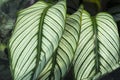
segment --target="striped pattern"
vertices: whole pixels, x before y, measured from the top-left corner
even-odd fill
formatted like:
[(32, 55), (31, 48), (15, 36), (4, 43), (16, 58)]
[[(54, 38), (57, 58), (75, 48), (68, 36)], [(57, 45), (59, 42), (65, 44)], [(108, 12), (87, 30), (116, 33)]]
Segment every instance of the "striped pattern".
[(99, 77), (112, 71), (119, 67), (119, 38), (116, 24), (115, 23), (110, 15), (106, 13), (99, 13), (96, 17), (92, 17), (85, 11), (82, 12), (82, 17), (81, 30), (80, 37), (77, 49), (76, 50), (75, 57), (73, 62), (74, 66), (75, 79), (78, 80), (95, 80)]
[(46, 64), (49, 60), (53, 53), (56, 49), (63, 33), (64, 28), (65, 24), (66, 10), (66, 5), (64, 1), (61, 1), (54, 5), (43, 3), (45, 2), (39, 1), (30, 7), (19, 12), (19, 14), (16, 22), (16, 26), (14, 30), (13, 34), (10, 40), (9, 46), (10, 54), (11, 52), (10, 56), (11, 62), (10, 60), (11, 66), (11, 70), (14, 80), (36, 80), (39, 74), (42, 70)]
[(39, 80), (62, 80), (63, 77), (68, 70), (70, 66), (73, 59), (74, 53), (76, 49), (77, 44), (79, 36), (78, 37), (80, 30), (80, 22), (81, 10), (80, 8), (77, 12), (72, 15), (67, 17), (66, 21), (66, 25), (64, 33), (58, 47), (56, 51), (53, 55), (53, 56), (42, 72), (39, 77)]

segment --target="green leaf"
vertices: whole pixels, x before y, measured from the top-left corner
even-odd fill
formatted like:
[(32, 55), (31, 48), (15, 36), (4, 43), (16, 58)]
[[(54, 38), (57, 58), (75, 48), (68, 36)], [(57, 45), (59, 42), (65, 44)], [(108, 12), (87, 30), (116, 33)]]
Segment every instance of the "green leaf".
[(97, 78), (102, 76), (108, 73), (109, 73), (119, 67), (119, 37), (117, 27), (113, 19), (109, 14), (105, 13), (100, 13), (95, 17), (91, 17), (85, 10), (84, 12), (83, 10), (81, 19), (82, 17), (81, 29), (80, 38), (77, 49), (75, 55), (74, 62), (73, 60), (74, 69), (75, 79), (78, 80), (98, 80)]
[(1, 43), (0, 41), (0, 51), (4, 51), (6, 47), (6, 45)]
[(66, 5), (65, 1), (61, 1), (53, 5), (45, 3), (46, 2), (39, 1), (30, 7), (19, 12), (19, 14), (16, 22), (16, 26), (13, 32), (13, 34), (10, 40), (9, 46), (10, 56), (10, 66), (13, 77), (14, 80), (35, 80), (39, 77), (38, 76), (44, 67), (48, 62), (53, 53), (56, 49), (63, 33), (64, 28), (65, 24), (66, 10)]
[(57, 49), (56, 52), (54, 52), (53, 56), (44, 69), (41, 73), (39, 77), (39, 80), (62, 80), (62, 79), (65, 75), (69, 69), (71, 65), (74, 55), (74, 53), (76, 49), (79, 36), (80, 30), (80, 22), (81, 10), (80, 8), (77, 12), (72, 15), (68, 16), (66, 20), (66, 25), (64, 33)]
[(101, 8), (101, 4), (100, 0), (84, 0), (84, 2), (88, 2), (97, 4), (98, 8), (100, 9)]

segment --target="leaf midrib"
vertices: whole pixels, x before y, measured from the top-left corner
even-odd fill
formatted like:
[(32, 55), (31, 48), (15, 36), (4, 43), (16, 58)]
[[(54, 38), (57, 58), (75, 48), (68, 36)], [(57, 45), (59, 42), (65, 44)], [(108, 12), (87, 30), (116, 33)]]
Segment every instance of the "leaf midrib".
[(96, 17), (91, 17), (91, 19), (93, 27), (93, 36), (94, 42), (94, 46), (95, 60), (95, 67), (96, 73), (97, 75), (100, 71), (100, 67), (99, 66), (100, 62), (99, 61), (100, 57), (99, 56), (99, 51), (98, 53), (99, 49), (99, 41), (97, 37), (98, 35), (98, 28), (97, 24)]
[(36, 61), (36, 65), (33, 72), (32, 80), (36, 80), (36, 79), (38, 75), (37, 73), (36, 73), (39, 66), (39, 62), (41, 61), (40, 58), (41, 53), (42, 49), (42, 41), (43, 33), (43, 29), (44, 19), (48, 10), (52, 5), (49, 4), (43, 11), (43, 14), (42, 12), (41, 16), (38, 29), (38, 34), (37, 32), (38, 39), (37, 50)]

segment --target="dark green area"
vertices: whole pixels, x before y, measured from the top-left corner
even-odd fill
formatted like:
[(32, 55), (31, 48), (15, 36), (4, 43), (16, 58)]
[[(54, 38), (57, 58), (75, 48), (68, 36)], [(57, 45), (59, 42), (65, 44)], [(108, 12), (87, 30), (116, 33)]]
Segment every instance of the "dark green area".
[[(1, 0), (0, 3), (0, 80), (12, 80), (11, 77), (9, 65), (8, 54), (8, 50), (6, 46), (7, 46), (9, 39), (11, 35), (13, 29), (15, 25), (15, 21), (17, 16), (17, 12), (20, 10), (30, 6), (30, 5), (34, 4), (37, 0)], [(90, 15), (95, 15), (99, 12), (106, 11), (104, 12), (109, 12), (114, 18), (118, 26), (119, 31), (120, 30), (119, 25), (120, 27), (120, 0), (98, 0), (100, 5), (99, 7), (98, 3), (89, 1), (90, 0), (67, 0), (67, 13), (70, 14), (74, 13), (79, 8), (80, 4), (83, 4), (85, 9), (89, 12), (92, 14)], [(99, 80), (120, 80), (120, 68), (118, 69), (107, 75), (106, 75)], [(72, 69), (74, 68), (71, 68), (68, 75), (65, 76), (64, 80), (74, 80), (73, 77), (73, 71)], [(59, 1), (57, 0), (44, 0), (48, 2), (53, 1)], [(93, 0), (95, 1), (97, 0)], [(120, 34), (120, 31), (119, 32)]]

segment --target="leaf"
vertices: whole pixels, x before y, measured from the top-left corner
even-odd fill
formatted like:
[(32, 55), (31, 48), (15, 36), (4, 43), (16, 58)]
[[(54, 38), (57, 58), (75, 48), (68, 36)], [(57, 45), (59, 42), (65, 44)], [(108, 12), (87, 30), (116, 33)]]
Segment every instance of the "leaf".
[(115, 23), (110, 15), (106, 13), (100, 13), (95, 16), (97, 17), (91, 17), (85, 10), (84, 12), (83, 10), (81, 19), (82, 17), (81, 29), (80, 38), (77, 49), (76, 50), (75, 57), (73, 62), (74, 68), (75, 79), (78, 80), (98, 80), (99, 77), (111, 72), (112, 71), (119, 67), (119, 37), (116, 24)]
[(41, 73), (39, 77), (39, 80), (62, 80), (62, 79), (65, 75), (69, 69), (71, 65), (74, 55), (74, 51), (75, 52), (78, 40), (80, 31), (80, 22), (81, 10), (80, 8), (77, 12), (72, 15), (68, 16), (66, 20), (66, 25), (64, 33), (57, 49), (56, 52), (55, 51), (52, 57), (44, 69)]
[(97, 4), (98, 8), (100, 9), (101, 8), (101, 4), (100, 0), (84, 0), (84, 2), (88, 2)]
[(4, 51), (4, 50), (6, 47), (6, 45), (1, 43), (0, 41), (0, 51)]
[(48, 62), (53, 53), (56, 49), (63, 33), (64, 28), (65, 24), (66, 8), (66, 6), (65, 1), (61, 1), (53, 5), (45, 3), (46, 2), (39, 1), (30, 7), (19, 12), (19, 14), (16, 22), (16, 26), (13, 32), (13, 34), (10, 40), (9, 47), (10, 54), (10, 58), (11, 70), (13, 77), (14, 80), (35, 80), (39, 77), (38, 76), (44, 67)]

